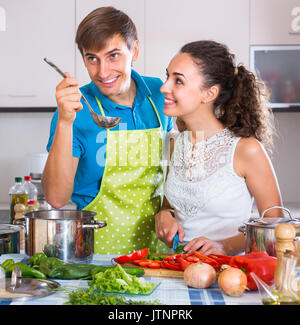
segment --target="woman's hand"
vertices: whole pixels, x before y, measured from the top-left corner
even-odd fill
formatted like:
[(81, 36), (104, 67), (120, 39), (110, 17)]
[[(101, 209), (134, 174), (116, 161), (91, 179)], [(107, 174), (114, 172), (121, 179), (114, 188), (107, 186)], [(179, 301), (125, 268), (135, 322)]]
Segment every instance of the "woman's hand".
[(56, 87), (56, 99), (58, 107), (58, 113), (59, 111), (58, 117), (59, 121), (67, 122), (68, 124), (72, 124), (76, 117), (76, 112), (81, 110), (83, 107), (80, 101), (82, 97), (78, 87), (78, 79), (71, 77), (69, 73), (65, 73), (67, 77), (62, 80)]
[(157, 238), (164, 242), (168, 247), (172, 247), (173, 241), (173, 239), (177, 232), (178, 232), (179, 238), (179, 242), (183, 242), (183, 239), (185, 235), (183, 228), (173, 216), (170, 210), (166, 209), (162, 209), (155, 217), (155, 230)]
[(226, 255), (226, 252), (222, 243), (220, 242), (211, 240), (205, 237), (199, 237), (194, 239), (187, 244), (185, 245), (184, 250), (187, 252), (191, 252), (197, 250), (206, 255), (215, 254)]

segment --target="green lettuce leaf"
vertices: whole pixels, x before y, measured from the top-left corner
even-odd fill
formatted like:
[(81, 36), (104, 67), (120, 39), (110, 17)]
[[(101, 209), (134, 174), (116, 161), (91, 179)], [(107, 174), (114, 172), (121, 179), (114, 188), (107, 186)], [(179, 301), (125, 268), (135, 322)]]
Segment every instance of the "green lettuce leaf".
[(147, 282), (144, 278), (139, 278), (133, 275), (128, 274), (122, 267), (121, 265), (117, 264), (116, 266), (103, 272), (100, 272), (93, 275), (93, 279), (89, 283), (89, 285), (95, 287), (93, 288), (100, 291), (109, 292), (114, 292), (136, 294), (147, 294), (151, 292), (154, 288), (155, 284)]

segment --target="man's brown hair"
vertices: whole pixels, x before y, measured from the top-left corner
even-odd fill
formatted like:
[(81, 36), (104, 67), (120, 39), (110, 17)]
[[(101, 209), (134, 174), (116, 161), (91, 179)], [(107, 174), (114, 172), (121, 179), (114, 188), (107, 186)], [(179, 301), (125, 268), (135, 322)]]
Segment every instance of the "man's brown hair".
[(135, 25), (128, 15), (123, 12), (112, 7), (101, 7), (94, 10), (85, 17), (79, 25), (76, 34), (76, 42), (81, 53), (83, 56), (83, 50), (92, 50), (99, 51), (104, 47), (107, 41), (115, 35), (120, 35), (126, 43), (128, 48), (131, 50), (135, 40), (138, 40), (137, 31)]

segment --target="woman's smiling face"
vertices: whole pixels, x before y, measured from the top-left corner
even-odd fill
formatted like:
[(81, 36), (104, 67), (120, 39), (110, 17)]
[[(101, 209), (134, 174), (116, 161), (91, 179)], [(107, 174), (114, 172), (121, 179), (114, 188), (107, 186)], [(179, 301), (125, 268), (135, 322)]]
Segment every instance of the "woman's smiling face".
[(160, 89), (165, 97), (164, 105), (165, 104), (163, 111), (167, 116), (181, 117), (189, 115), (195, 112), (204, 101), (205, 103), (206, 90), (204, 86), (204, 79), (198, 67), (189, 54), (185, 53), (178, 53), (171, 61), (167, 69), (167, 79)]

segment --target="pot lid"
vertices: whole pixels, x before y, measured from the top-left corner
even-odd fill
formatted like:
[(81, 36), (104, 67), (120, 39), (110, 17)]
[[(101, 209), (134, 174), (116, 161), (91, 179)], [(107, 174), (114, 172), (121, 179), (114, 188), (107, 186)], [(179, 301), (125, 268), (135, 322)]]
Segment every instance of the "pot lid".
[[(300, 220), (293, 218), (291, 214), (290, 210), (282, 206), (273, 206), (264, 210), (259, 218), (250, 218), (246, 225), (263, 227), (268, 228), (274, 228), (278, 225), (282, 223), (295, 224), (299, 224)], [(277, 217), (273, 217), (275, 218), (269, 217), (264, 217), (265, 213), (270, 210), (272, 210), (273, 209), (280, 209), (288, 213), (289, 217), (281, 217), (283, 218)]]
[(3, 235), (11, 234), (13, 233), (22, 231), (22, 228), (18, 226), (9, 224), (0, 224), (0, 236)]
[(96, 217), (97, 213), (92, 211), (85, 210), (63, 209), (53, 209), (49, 210), (37, 210), (28, 212), (23, 215), (26, 217), (35, 219), (56, 220), (69, 220), (88, 219), (92, 219), (95, 215)]
[(246, 223), (247, 225), (264, 227), (267, 228), (274, 228), (278, 225), (282, 223), (295, 224), (300, 224), (300, 220), (296, 219), (286, 218), (269, 218), (265, 217), (263, 218), (256, 218), (258, 219), (253, 218), (249, 219), (250, 220)]
[(51, 294), (55, 292), (55, 290), (61, 285), (57, 282), (52, 280), (39, 279), (33, 278), (22, 278), (21, 274), (17, 271), (12, 273), (12, 278), (6, 278), (0, 279), (0, 300), (10, 300), (20, 298), (25, 298), (30, 299), (44, 297)]

